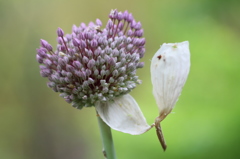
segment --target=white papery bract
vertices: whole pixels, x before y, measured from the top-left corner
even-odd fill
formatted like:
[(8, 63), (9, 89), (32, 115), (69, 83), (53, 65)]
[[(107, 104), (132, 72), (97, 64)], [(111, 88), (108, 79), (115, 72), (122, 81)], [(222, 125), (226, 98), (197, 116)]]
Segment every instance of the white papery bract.
[(152, 126), (148, 125), (145, 118), (142, 113), (137, 103), (131, 95), (127, 94), (120, 97), (115, 98), (113, 101), (105, 102), (106, 103), (97, 102), (95, 106), (98, 113), (104, 122), (113, 129), (115, 130), (134, 135), (138, 135), (144, 133), (149, 130)]
[(178, 43), (164, 43), (161, 47), (156, 53), (153, 57), (151, 63), (151, 78), (153, 86), (153, 94), (157, 103), (159, 110), (160, 116), (160, 120), (162, 120), (171, 112), (181, 93), (183, 87), (186, 81), (190, 68), (190, 60), (189, 41)]

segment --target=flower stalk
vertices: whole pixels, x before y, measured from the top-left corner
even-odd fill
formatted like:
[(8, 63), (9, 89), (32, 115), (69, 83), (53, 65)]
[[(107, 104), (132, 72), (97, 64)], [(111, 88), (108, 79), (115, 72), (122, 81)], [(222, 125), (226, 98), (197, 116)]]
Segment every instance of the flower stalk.
[(158, 116), (155, 120), (155, 126), (157, 135), (161, 145), (164, 151), (165, 151), (167, 147), (163, 134), (160, 123), (162, 119), (159, 117)]
[(103, 121), (97, 113), (98, 122), (101, 134), (102, 141), (103, 145), (103, 154), (106, 159), (116, 159), (115, 148), (114, 150), (114, 145), (111, 132), (111, 128), (104, 122)]

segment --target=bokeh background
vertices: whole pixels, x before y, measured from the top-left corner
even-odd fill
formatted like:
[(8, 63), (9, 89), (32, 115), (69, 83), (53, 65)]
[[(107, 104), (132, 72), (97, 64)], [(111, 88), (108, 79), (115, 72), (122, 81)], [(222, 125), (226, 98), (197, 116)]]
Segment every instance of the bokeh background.
[(99, 1), (81, 0), (0, 0), (0, 116), (0, 159), (102, 159), (102, 145), (94, 108), (87, 108), (80, 110), (73, 108), (54, 92), (46, 86), (47, 80), (39, 76), (39, 66), (35, 59), (36, 49), (40, 44), (39, 39), (44, 39), (54, 46), (56, 45), (56, 27), (61, 27), (66, 33), (70, 33), (73, 24), (79, 25), (81, 21), (87, 23), (98, 18), (102, 20), (103, 24), (107, 23), (109, 11), (116, 8), (120, 11), (128, 10), (133, 13), (136, 20), (141, 21), (146, 39), (146, 53), (142, 61), (145, 61), (145, 67), (137, 72), (143, 82), (131, 93), (139, 104), (149, 124), (153, 123), (158, 114), (158, 110), (152, 95), (152, 87), (150, 77), (150, 60), (162, 43), (188, 41), (190, 42), (191, 58), (191, 70), (186, 84), (173, 112), (161, 123), (168, 146), (166, 153), (162, 150), (154, 130), (139, 136), (135, 136), (113, 131), (116, 152), (119, 159), (169, 159), (236, 158), (240, 157), (240, 138), (239, 134), (240, 128), (240, 48), (240, 1), (234, 0), (201, 0), (197, 1), (189, 0), (105, 0)]

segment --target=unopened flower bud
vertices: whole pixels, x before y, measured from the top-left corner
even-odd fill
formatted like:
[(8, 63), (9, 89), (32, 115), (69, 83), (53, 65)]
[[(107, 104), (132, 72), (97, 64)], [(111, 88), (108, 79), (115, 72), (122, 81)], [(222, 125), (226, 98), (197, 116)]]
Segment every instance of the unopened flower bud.
[(48, 51), (52, 51), (52, 46), (45, 40), (41, 39), (41, 43), (42, 47), (46, 48)]
[(96, 23), (98, 26), (102, 26), (102, 23), (100, 19), (96, 19)]
[(64, 35), (64, 31), (60, 28), (57, 29), (57, 34), (59, 37), (63, 37)]

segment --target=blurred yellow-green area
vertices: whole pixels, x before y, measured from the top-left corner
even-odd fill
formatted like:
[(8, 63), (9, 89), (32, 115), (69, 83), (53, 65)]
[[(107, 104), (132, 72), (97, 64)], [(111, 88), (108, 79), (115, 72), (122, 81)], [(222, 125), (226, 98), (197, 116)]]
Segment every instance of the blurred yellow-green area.
[(127, 10), (132, 13), (137, 21), (141, 21), (146, 39), (146, 52), (144, 57), (145, 67), (137, 71), (143, 83), (131, 92), (141, 108), (149, 124), (153, 123), (158, 114), (158, 110), (152, 94), (152, 88), (150, 76), (150, 61), (152, 57), (162, 43), (189, 41), (191, 54), (191, 69), (188, 79), (180, 97), (173, 111), (162, 123), (162, 128), (168, 147), (166, 152), (162, 151), (154, 129), (142, 135), (134, 136), (118, 132), (113, 130), (113, 136), (118, 159), (166, 159), (239, 158), (240, 138), (239, 134), (240, 128), (240, 30), (240, 1), (234, 0), (153, 0), (105, 0), (99, 1), (84, 0), (0, 0), (0, 81), (1, 85), (0, 94), (0, 159), (102, 159), (102, 145), (96, 115), (94, 108), (75, 109), (57, 94), (46, 86), (47, 79), (41, 77), (39, 71), (39, 65), (36, 61), (36, 49), (40, 44), (40, 39), (45, 39), (56, 48), (56, 30), (60, 26), (66, 33), (70, 33), (73, 24), (79, 25), (82, 21), (86, 23), (100, 18), (105, 26), (110, 10), (116, 8), (120, 11)]

